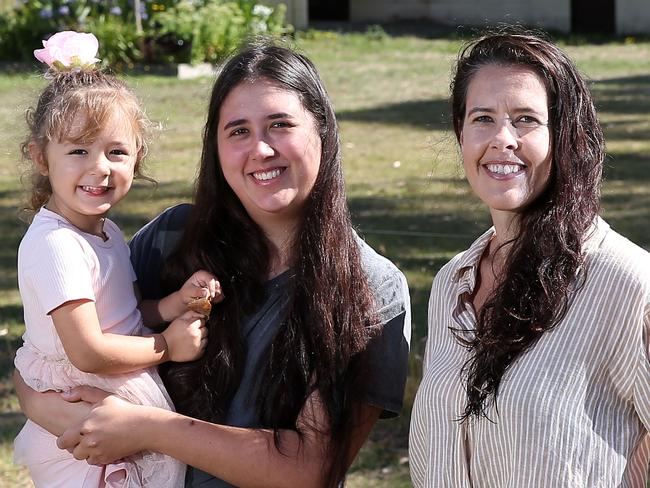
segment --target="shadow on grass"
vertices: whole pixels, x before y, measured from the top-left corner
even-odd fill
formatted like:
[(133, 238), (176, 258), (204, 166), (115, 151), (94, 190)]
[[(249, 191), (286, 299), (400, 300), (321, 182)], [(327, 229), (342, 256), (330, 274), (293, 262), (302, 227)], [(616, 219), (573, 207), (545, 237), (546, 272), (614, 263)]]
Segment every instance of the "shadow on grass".
[(443, 194), (432, 195), (392, 198), (376, 196), (350, 197), (349, 203), (355, 227), (372, 247), (392, 261), (408, 276), (411, 295), (413, 327), (413, 340), (414, 346), (426, 333), (426, 311), (431, 281), (440, 268), (460, 250), (467, 248), (471, 242), (490, 226), (485, 212), (476, 213), (469, 211), (462, 215), (458, 214), (455, 197)]
[[(645, 182), (650, 181), (650, 154), (610, 152), (605, 161), (603, 171), (604, 180), (605, 184), (616, 181)], [(650, 131), (647, 139), (650, 143)]]
[(633, 75), (631, 76), (600, 79), (591, 83), (590, 88), (596, 102), (596, 107), (599, 112), (608, 112), (620, 114), (636, 114), (636, 119), (626, 119), (624, 123), (633, 122), (647, 122), (646, 114), (650, 108), (650, 75)]
[[(597, 85), (626, 85), (628, 88), (627, 93), (635, 95), (639, 90), (649, 95), (648, 89), (650, 86), (650, 75), (633, 75), (631, 76), (617, 77), (598, 80)], [(626, 93), (626, 91), (622, 91), (622, 93)]]
[[(0, 203), (0, 290), (11, 290), (17, 287), (16, 263), (18, 246), (19, 242), (27, 228), (27, 223), (20, 219), (20, 215), (19, 203), (22, 197), (22, 191), (18, 190), (5, 190), (0, 192), (0, 200), (4, 203)], [(0, 315), (3, 313), (0, 308)]]
[[(599, 80), (593, 84), (592, 90), (599, 112), (624, 116), (619, 120), (615, 120), (604, 125), (605, 139), (608, 144), (630, 141), (636, 143), (650, 142), (650, 126), (647, 116), (650, 111), (650, 75), (645, 75), (637, 76), (621, 77)], [(646, 182), (650, 180), (650, 157), (647, 149), (636, 149), (628, 152), (610, 152), (609, 157), (605, 162), (605, 175), (606, 181), (622, 180), (636, 182), (641, 181)], [(640, 144), (634, 144), (635, 149)]]
[(9, 413), (0, 413), (0, 486), (10, 488), (34, 488), (25, 466), (14, 465), (12, 451), (14, 438), (22, 427), (25, 421), (25, 417), (19, 413), (7, 412)]
[(12, 411), (18, 408), (17, 400), (14, 396), (13, 378), (12, 377), (14, 367), (13, 363), (15, 352), (22, 343), (21, 337), (6, 337), (0, 337), (0, 414), (8, 411)]
[(609, 122), (603, 127), (606, 137), (607, 142), (618, 140), (639, 141), (643, 142), (648, 140), (649, 131), (650, 126), (643, 126), (648, 122), (644, 120), (633, 120), (627, 119), (615, 122)]
[(650, 234), (648, 230), (650, 227), (650, 194), (629, 193), (624, 185), (620, 185), (614, 189), (609, 188), (607, 192), (602, 199), (602, 205), (606, 219), (615, 230), (636, 244), (650, 251)]
[(17, 304), (7, 304), (0, 307), (0, 324), (5, 323), (21, 323), (23, 320), (23, 310), (21, 305)]
[(409, 101), (385, 105), (378, 107), (357, 110), (337, 112), (338, 121), (349, 121), (384, 124), (410, 125), (433, 130), (446, 130), (451, 127), (450, 123), (449, 102), (445, 99), (438, 99), (434, 100), (427, 100)]

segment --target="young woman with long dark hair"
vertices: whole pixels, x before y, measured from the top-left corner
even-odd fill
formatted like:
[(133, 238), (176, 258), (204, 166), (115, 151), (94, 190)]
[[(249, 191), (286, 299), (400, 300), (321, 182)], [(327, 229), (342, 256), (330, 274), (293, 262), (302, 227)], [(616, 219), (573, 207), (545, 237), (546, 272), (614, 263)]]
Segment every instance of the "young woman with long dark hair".
[[(71, 449), (76, 457), (92, 463), (104, 463), (145, 449), (165, 453), (190, 464), (185, 486), (337, 486), (379, 416), (396, 415), (401, 407), (410, 335), (409, 299), (405, 279), (396, 267), (365, 244), (352, 230), (346, 203), (337, 125), (331, 103), (311, 61), (284, 47), (263, 45), (243, 50), (225, 65), (212, 90), (194, 204), (171, 207), (135, 235), (131, 243), (132, 258), (143, 297), (156, 297), (177, 286), (198, 265), (219, 277), (225, 299), (214, 307), (207, 323), (210, 341), (203, 357), (194, 363), (173, 365), (162, 373), (179, 414), (131, 405), (117, 398), (81, 389), (66, 398), (97, 401), (84, 421), (67, 430), (59, 440), (60, 447)], [(19, 386), (28, 416), (59, 434), (72, 422), (57, 424), (29, 408), (30, 392)], [(64, 410), (58, 402), (52, 408)]]
[(442, 268), (434, 280), (429, 305), (429, 333), (422, 381), (415, 401), (410, 434), (410, 465), (414, 484), (419, 487), (562, 487), (620, 486), (645, 488), (650, 454), (650, 255), (612, 230), (598, 215), (604, 145), (602, 132), (588, 87), (570, 59), (553, 42), (521, 30), (493, 33), (469, 43), (460, 53), (451, 87), (453, 128), (460, 146), (466, 176), (474, 192), (489, 208), (494, 227)]

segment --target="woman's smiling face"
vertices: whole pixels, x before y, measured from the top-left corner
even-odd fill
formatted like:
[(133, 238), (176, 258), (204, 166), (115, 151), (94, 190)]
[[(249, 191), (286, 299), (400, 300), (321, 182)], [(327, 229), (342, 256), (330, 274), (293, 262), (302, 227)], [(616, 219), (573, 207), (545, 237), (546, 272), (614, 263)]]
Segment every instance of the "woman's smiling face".
[(490, 209), (493, 219), (500, 213), (517, 214), (535, 200), (545, 189), (550, 178), (552, 167), (551, 135), (549, 126), (548, 97), (546, 88), (540, 77), (533, 71), (525, 67), (490, 64), (479, 69), (472, 78), (467, 88), (465, 116), (460, 137), (460, 144), (466, 176), (474, 192)]
[(220, 110), (217, 138), (218, 152), (222, 170), (225, 178), (250, 215), (258, 224), (276, 218), (293, 220), (297, 219), (315, 183), (320, 166), (321, 154), (321, 144), (314, 116), (304, 108), (301, 100), (295, 93), (267, 80), (259, 79), (251, 82), (245, 81), (236, 86), (227, 96)]

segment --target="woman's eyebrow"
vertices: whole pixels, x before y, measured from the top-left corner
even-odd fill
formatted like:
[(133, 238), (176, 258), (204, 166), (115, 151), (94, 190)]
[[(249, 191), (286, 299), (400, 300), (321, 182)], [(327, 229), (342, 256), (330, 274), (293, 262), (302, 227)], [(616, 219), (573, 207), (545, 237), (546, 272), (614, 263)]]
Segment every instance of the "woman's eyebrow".
[[(223, 130), (226, 130), (235, 126), (245, 124), (248, 120), (244, 118), (239, 118), (241, 119), (236, 119), (229, 122), (224, 125)], [(272, 120), (286, 118), (291, 119), (295, 117), (287, 113), (282, 112), (280, 113), (274, 113), (267, 116), (268, 119)]]
[(494, 113), (496, 109), (485, 107), (474, 107), (467, 112), (467, 115), (470, 115), (474, 113), (481, 112), (490, 113)]
[(275, 114), (271, 114), (266, 118), (270, 119), (275, 120), (273, 119), (288, 118), (293, 118), (293, 116), (287, 113), (273, 113)]
[[(521, 107), (516, 107), (508, 110), (511, 112), (518, 113), (523, 113), (521, 112), (540, 114), (540, 111), (534, 108), (527, 106), (523, 106)], [(481, 107), (474, 107), (467, 112), (467, 115), (471, 115), (471, 114), (479, 112), (488, 113), (494, 113), (497, 111), (493, 108)]]
[(224, 125), (223, 130), (226, 130), (232, 127), (244, 124), (247, 120), (242, 118), (240, 119), (236, 119), (229, 122)]

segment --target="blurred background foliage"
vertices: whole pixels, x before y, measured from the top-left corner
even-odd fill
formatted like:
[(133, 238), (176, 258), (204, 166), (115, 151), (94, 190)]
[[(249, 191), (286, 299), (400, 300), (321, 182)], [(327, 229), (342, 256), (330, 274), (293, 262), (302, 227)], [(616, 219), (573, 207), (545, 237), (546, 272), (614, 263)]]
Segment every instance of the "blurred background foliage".
[(33, 62), (33, 48), (58, 31), (73, 30), (94, 33), (100, 42), (102, 62), (114, 69), (131, 67), (136, 63), (217, 63), (227, 56), (245, 39), (260, 35), (276, 36), (291, 32), (293, 28), (285, 22), (285, 6), (270, 7), (258, 4), (253, 0), (25, 0), (10, 1), (3, 0), (0, 4), (0, 58), (4, 61)]

